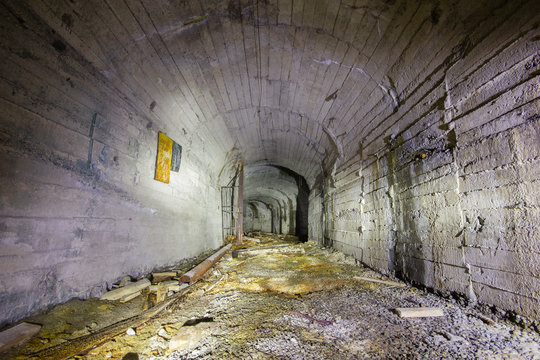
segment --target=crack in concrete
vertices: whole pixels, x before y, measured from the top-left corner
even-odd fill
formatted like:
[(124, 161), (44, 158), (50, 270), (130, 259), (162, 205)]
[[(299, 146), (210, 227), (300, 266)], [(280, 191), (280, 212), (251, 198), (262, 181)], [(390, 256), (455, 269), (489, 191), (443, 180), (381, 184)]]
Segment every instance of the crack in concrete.
[[(367, 72), (362, 68), (357, 66), (350, 66), (344, 65), (337, 61), (329, 59), (320, 60), (313, 58), (312, 60), (317, 63), (329, 66), (332, 65), (338, 65), (338, 66), (349, 70), (356, 71), (362, 74), (367, 77), (371, 80), (375, 82), (383, 92), (385, 96), (389, 96), (392, 101), (392, 105), (394, 110), (399, 106), (399, 98), (396, 90), (394, 86), (390, 85), (385, 85), (381, 82), (376, 80), (372, 75)], [(387, 76), (387, 82), (391, 83), (391, 82)]]

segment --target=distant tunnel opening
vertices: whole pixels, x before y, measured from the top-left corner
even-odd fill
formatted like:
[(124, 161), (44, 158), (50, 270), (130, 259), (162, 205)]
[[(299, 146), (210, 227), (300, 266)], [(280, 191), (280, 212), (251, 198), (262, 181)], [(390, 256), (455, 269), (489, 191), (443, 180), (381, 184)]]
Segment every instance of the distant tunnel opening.
[(289, 169), (288, 168), (276, 166), (277, 168), (286, 173), (290, 176), (293, 177), (296, 182), (298, 188), (298, 192), (296, 198), (296, 209), (295, 220), (296, 224), (295, 231), (295, 235), (298, 236), (300, 241), (305, 242), (308, 240), (308, 218), (309, 196), (310, 191), (307, 183), (304, 177)]
[(197, 256), (210, 248), (217, 248), (238, 229), (295, 235), (352, 256), (373, 269), (443, 293), (455, 293), (471, 301), (540, 321), (540, 238), (539, 234), (540, 206), (540, 1), (389, 1), (314, 1), (316, 10), (305, 1), (212, 1), (208, 0), (150, 1), (53, 1), (10, 0), (0, 4), (2, 35), (0, 81), (0, 328), (48, 307), (75, 298), (98, 296), (126, 275), (139, 279), (149, 270)]
[(278, 166), (269, 165), (247, 168), (245, 178), (245, 198), (244, 205), (245, 213), (243, 221), (245, 233), (260, 231), (279, 234), (296, 235), (303, 242), (308, 241), (308, 222), (309, 188), (307, 182), (302, 176), (287, 168)]

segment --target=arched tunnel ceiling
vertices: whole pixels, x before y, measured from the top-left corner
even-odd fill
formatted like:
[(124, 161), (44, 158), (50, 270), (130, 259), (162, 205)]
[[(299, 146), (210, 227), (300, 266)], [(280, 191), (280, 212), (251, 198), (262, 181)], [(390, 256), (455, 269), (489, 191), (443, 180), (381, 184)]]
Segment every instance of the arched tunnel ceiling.
[(292, 176), (273, 166), (256, 166), (254, 167), (248, 167), (245, 171), (245, 182), (244, 195), (245, 203), (249, 203), (255, 201), (261, 201), (267, 204), (271, 204), (289, 205), (296, 209), (296, 198), (298, 194), (298, 186), (295, 180)]
[(274, 164), (286, 167), (304, 176), (311, 188), (323, 169), (329, 174), (337, 159), (353, 157), (363, 150), (373, 154), (380, 149), (382, 139), (408, 127), (398, 109), (403, 100), (413, 95), (421, 80), (441, 64), (432, 59), (452, 55), (452, 49), (463, 40), (468, 26), (475, 26), (479, 20), (465, 21), (479, 9), (495, 7), (494, 2), (470, 2), (403, 0), (307, 0), (300, 1), (208, 0), (116, 0), (67, 1), (27, 1), (27, 6), (37, 13), (111, 82), (134, 98), (148, 104), (154, 116), (172, 132), (200, 138), (210, 152), (226, 154), (233, 148), (247, 165)]

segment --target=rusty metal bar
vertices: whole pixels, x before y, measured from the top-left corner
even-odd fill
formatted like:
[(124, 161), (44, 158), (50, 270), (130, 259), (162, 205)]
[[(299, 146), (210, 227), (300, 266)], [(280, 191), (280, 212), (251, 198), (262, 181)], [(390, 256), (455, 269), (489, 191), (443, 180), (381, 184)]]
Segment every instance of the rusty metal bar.
[(183, 275), (181, 277), (179, 281), (181, 283), (187, 283), (191, 284), (193, 283), (203, 276), (205, 272), (209, 269), (220, 259), (225, 255), (225, 253), (233, 246), (230, 244), (228, 244), (209, 257), (194, 268)]
[(222, 186), (221, 191), (221, 203), (222, 227), (222, 241), (226, 240), (225, 239), (225, 225), (224, 227), (225, 222), (225, 218), (224, 203), (223, 194), (224, 196), (224, 190)]

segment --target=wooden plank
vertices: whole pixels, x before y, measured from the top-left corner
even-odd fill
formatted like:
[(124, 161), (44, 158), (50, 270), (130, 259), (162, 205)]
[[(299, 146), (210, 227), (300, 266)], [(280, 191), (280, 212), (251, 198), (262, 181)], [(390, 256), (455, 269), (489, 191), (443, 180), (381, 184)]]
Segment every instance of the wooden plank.
[(150, 286), (151, 282), (147, 279), (144, 279), (128, 285), (124, 287), (109, 291), (102, 296), (99, 300), (118, 300), (127, 295), (132, 294), (136, 292), (144, 289)]
[(176, 284), (172, 285), (168, 285), (168, 290), (173, 292), (177, 292), (184, 289), (185, 288), (189, 286), (188, 284), (181, 284), (181, 285), (176, 282)]
[(188, 290), (186, 287), (184, 290), (174, 295), (166, 301), (139, 314), (132, 317), (107, 326), (92, 333), (69, 341), (64, 342), (29, 355), (32, 358), (42, 360), (64, 360), (81, 353), (87, 350), (95, 347), (107, 341), (115, 336), (125, 332), (129, 327), (137, 328), (160, 313), (164, 310), (179, 302)]
[(176, 280), (167, 280), (169, 281), (165, 281), (158, 283), (160, 284), (152, 285), (148, 288), (150, 292), (155, 292), (157, 291), (159, 286), (163, 286), (168, 288), (170, 290), (171, 287), (176, 288), (179, 284), (180, 283)]
[(173, 271), (170, 271), (168, 272), (152, 273), (152, 280), (155, 282), (160, 282), (174, 277), (177, 276), (177, 272)]
[(438, 308), (424, 307), (418, 308), (397, 308), (393, 310), (398, 314), (399, 317), (404, 318), (429, 317), (440, 317), (445, 315), (442, 309)]
[(180, 279), (180, 283), (188, 283), (192, 284), (193, 283), (203, 276), (205, 272), (213, 266), (220, 258), (224, 256), (227, 251), (232, 247), (232, 244), (228, 244), (208, 258), (201, 263), (193, 269), (183, 275)]
[(120, 299), (120, 302), (123, 303), (127, 302), (141, 295), (141, 291), (137, 291), (137, 292), (130, 294), (129, 294), (125, 296)]
[(354, 279), (357, 280), (370, 282), (387, 285), (392, 286), (400, 287), (404, 287), (407, 285), (406, 284), (398, 282), (390, 281), (383, 280), (365, 277), (359, 277), (355, 276)]
[(16, 346), (31, 338), (39, 332), (41, 328), (41, 325), (26, 323), (23, 322), (0, 333), (0, 353), (14, 346)]

